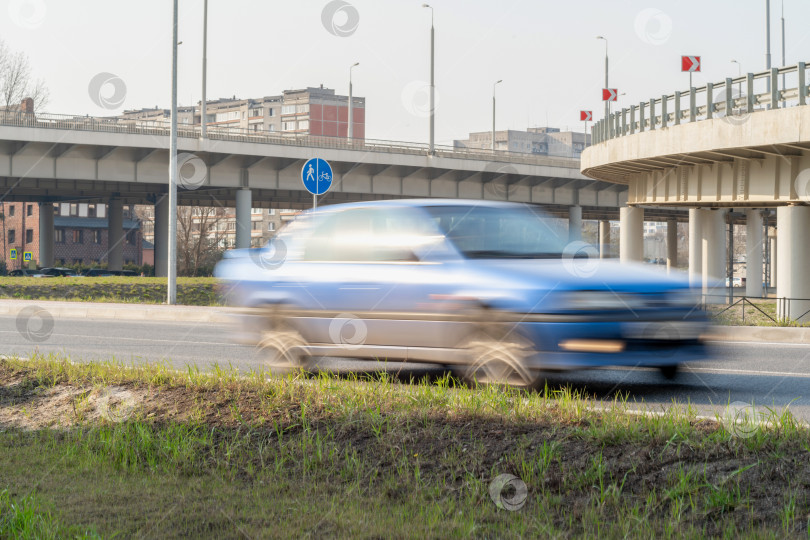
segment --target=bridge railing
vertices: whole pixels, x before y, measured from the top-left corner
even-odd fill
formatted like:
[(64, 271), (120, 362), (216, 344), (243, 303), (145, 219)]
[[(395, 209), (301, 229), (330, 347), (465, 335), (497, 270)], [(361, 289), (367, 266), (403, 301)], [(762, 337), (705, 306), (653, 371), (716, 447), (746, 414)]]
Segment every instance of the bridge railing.
[[(208, 139), (236, 142), (350, 150), (417, 155), (430, 155), (429, 145), (421, 143), (365, 139), (355, 139), (287, 133), (262, 132), (245, 129), (210, 125), (207, 131)], [(170, 133), (169, 117), (164, 120), (82, 116), (46, 113), (34, 113), (13, 110), (0, 112), (0, 125), (10, 126), (80, 131), (138, 134), (169, 138)], [(524, 164), (579, 169), (579, 158), (552, 157), (503, 151), (436, 145), (434, 155), (440, 157)], [(201, 138), (201, 127), (181, 124), (178, 127), (178, 138)], [(508, 173), (508, 168), (498, 166), (497, 171)], [(168, 147), (168, 139), (159, 143)]]
[(735, 78), (727, 78), (723, 81), (665, 95), (622, 109), (595, 123), (592, 132), (594, 144), (637, 133), (664, 128), (685, 123), (717, 118), (727, 118), (729, 122), (741, 124), (753, 113), (762, 110), (807, 105), (809, 92), (806, 63), (802, 62), (795, 65), (772, 69)]

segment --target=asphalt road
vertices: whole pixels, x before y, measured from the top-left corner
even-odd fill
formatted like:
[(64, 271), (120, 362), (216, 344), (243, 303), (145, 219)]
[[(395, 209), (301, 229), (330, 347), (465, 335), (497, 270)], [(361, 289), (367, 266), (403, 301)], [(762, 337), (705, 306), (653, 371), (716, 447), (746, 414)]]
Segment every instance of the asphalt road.
[[(644, 403), (648, 408), (663, 409), (674, 402), (690, 403), (702, 414), (713, 416), (730, 403), (740, 402), (753, 403), (758, 407), (788, 407), (794, 415), (810, 423), (810, 346), (797, 344), (725, 342), (713, 344), (714, 360), (689, 365), (674, 381), (664, 381), (656, 371), (640, 369), (610, 369), (554, 374), (548, 379), (551, 386), (569, 384), (599, 398), (612, 399), (619, 392), (632, 403)], [(220, 324), (202, 323), (105, 320), (57, 318), (51, 332), (37, 337), (36, 329), (19, 331), (14, 316), (0, 316), (0, 354), (28, 356), (35, 352), (65, 354), (75, 361), (102, 361), (114, 359), (128, 363), (165, 361), (181, 370), (191, 364), (207, 370), (215, 363), (225, 366), (229, 364), (242, 370), (262, 367), (262, 353), (251, 347), (229, 342), (231, 328)], [(404, 377), (442, 374), (439, 366), (390, 364), (389, 368), (397, 371)], [(342, 367), (360, 371), (371, 369), (366, 362), (326, 360), (323, 365), (329, 368)]]

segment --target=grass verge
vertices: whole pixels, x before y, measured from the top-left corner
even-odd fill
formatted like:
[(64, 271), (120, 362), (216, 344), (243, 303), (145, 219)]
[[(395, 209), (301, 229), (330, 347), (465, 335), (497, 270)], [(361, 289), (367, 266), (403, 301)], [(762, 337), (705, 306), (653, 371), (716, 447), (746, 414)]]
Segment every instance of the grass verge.
[[(0, 360), (0, 487), (11, 501), (35, 501), (48, 526), (102, 536), (200, 537), (468, 537), (766, 537), (807, 536), (810, 516), (810, 433), (786, 412), (772, 411), (766, 425), (740, 430), (733, 424), (698, 419), (688, 406), (674, 406), (657, 415), (628, 414), (629, 404), (620, 400), (598, 411), (593, 400), (566, 387), (530, 393), (492, 388), (466, 389), (449, 377), (398, 385), (388, 376), (338, 378), (327, 374), (269, 379), (262, 373), (242, 373), (217, 367), (210, 373), (173, 371), (165, 366), (82, 365), (56, 357)], [(505, 473), (518, 478), (496, 484)]]

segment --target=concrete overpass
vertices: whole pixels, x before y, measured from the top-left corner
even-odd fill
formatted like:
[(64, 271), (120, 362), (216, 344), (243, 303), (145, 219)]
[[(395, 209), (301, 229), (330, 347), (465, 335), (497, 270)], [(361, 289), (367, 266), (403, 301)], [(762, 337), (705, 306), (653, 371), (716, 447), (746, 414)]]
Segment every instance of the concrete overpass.
[[(689, 209), (690, 235), (690, 270), (708, 292), (712, 278), (722, 278), (726, 273), (725, 229), (729, 208), (745, 211), (747, 234), (747, 296), (762, 296), (763, 246), (770, 252), (778, 297), (795, 300), (780, 301), (779, 316), (810, 321), (810, 301), (795, 301), (810, 298), (810, 240), (810, 115), (806, 63), (746, 75), (654, 99), (613, 113), (594, 127), (596, 143), (582, 154), (582, 171), (587, 177), (628, 186), (628, 206), (622, 209), (620, 250), (624, 259), (638, 259), (642, 224), (645, 211), (661, 206)], [(775, 209), (780, 248), (764, 239), (762, 216), (767, 209)]]
[[(179, 204), (188, 205), (236, 207), (238, 247), (250, 244), (250, 207), (311, 208), (312, 196), (304, 190), (299, 174), (304, 162), (315, 155), (331, 162), (335, 175), (331, 191), (319, 199), (319, 204), (390, 198), (431, 197), (506, 200), (538, 204), (553, 215), (570, 218), (572, 238), (579, 238), (582, 219), (617, 220), (620, 206), (627, 203), (627, 186), (590, 179), (579, 172), (579, 160), (526, 154), (436, 146), (433, 155), (424, 144), (320, 137), (300, 137), (235, 130), (210, 131), (207, 139), (201, 139), (199, 129), (180, 126), (178, 145), (180, 155)], [(155, 204), (156, 263), (161, 274), (166, 264), (163, 247), (168, 229), (168, 202), (169, 127), (165, 123), (0, 111), (0, 186), (4, 200), (33, 201), (45, 204), (68, 201), (110, 204), (111, 238), (122, 238), (119, 215), (123, 204)], [(49, 212), (43, 212), (40, 260), (43, 265), (53, 264), (52, 219)], [(651, 219), (687, 218), (685, 212), (662, 208)], [(116, 242), (111, 249), (109, 263), (112, 269), (120, 265), (120, 247)]]

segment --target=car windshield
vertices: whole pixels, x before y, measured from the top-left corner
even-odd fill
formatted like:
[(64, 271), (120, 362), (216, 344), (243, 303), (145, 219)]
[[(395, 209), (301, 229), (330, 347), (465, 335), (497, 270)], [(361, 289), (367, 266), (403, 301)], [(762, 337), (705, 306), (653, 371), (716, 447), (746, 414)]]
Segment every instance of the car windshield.
[(538, 258), (561, 258), (565, 244), (551, 226), (548, 217), (535, 211), (527, 206), (499, 207), (483, 206), (452, 206), (430, 206), (425, 209), (436, 221), (439, 228), (466, 258), (489, 259), (517, 258), (521, 259)]

